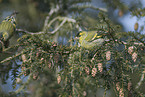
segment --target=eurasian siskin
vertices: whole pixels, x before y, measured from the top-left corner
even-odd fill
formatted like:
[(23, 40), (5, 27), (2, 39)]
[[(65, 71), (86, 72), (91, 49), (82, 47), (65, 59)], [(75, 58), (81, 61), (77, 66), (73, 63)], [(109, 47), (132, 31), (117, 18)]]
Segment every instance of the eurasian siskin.
[(79, 40), (80, 45), (85, 48), (88, 49), (93, 49), (102, 45), (104, 41), (103, 37), (102, 39), (101, 36), (98, 36), (97, 31), (87, 31), (89, 32), (85, 31), (81, 31), (79, 35), (80, 35)]
[(7, 46), (8, 46), (9, 39), (11, 38), (14, 33), (16, 29), (16, 23), (15, 16), (17, 13), (18, 12), (14, 12), (12, 15), (7, 17), (1, 22), (0, 27), (0, 41), (2, 41), (6, 47)]
[(6, 16), (6, 19), (2, 21), (1, 25), (0, 23), (0, 37), (2, 41), (6, 41), (11, 38), (11, 37), (15, 31), (16, 27), (16, 25), (15, 18), (12, 16), (8, 16), (7, 18)]

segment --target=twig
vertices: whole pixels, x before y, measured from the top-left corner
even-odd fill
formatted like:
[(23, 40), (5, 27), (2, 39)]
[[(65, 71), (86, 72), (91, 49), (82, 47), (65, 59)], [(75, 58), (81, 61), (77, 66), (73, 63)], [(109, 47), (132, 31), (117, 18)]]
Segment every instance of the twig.
[[(47, 32), (49, 34), (53, 34), (59, 30), (64, 24), (64, 23), (68, 21), (69, 22), (76, 23), (76, 20), (71, 18), (65, 17), (57, 17), (55, 18), (51, 21), (50, 22), (48, 25), (48, 27), (55, 21), (58, 19), (61, 20), (63, 20), (58, 27), (54, 30), (50, 32)], [(16, 29), (16, 31), (19, 31), (24, 32), (28, 34), (35, 35), (33, 34), (37, 35), (35, 34), (40, 34), (47, 33), (43, 31), (42, 31), (34, 33), (35, 32), (30, 32), (26, 30), (20, 29)], [(83, 31), (82, 30), (77, 23), (76, 28), (80, 29), (79, 30), (79, 31)]]
[(24, 53), (28, 51), (28, 50), (24, 51), (23, 51), (17, 54), (7, 58), (1, 61), (0, 60), (0, 64), (8, 61), (13, 59), (14, 58), (19, 56)]
[(50, 27), (52, 23), (58, 19), (60, 19), (60, 17), (55, 17), (55, 18), (51, 20), (47, 26), (48, 29)]
[(56, 4), (56, 8), (52, 8), (49, 13), (48, 16), (47, 15), (44, 23), (44, 29), (47, 25), (48, 21), (50, 17), (53, 13), (58, 11), (59, 10), (59, 6), (57, 5)]
[(5, 52), (13, 48), (15, 48), (21, 46), (20, 44), (16, 44), (18, 45), (11, 46), (7, 48), (6, 48), (2, 51)]
[(46, 32), (40, 32), (42, 31), (38, 32), (34, 33), (35, 32), (30, 32), (26, 30), (22, 29), (16, 29), (16, 31), (22, 32), (33, 35), (36, 34), (42, 34)]
[(63, 26), (66, 21), (66, 19), (64, 19), (61, 23), (61, 24), (53, 31), (49, 33), (53, 34), (57, 31)]
[(138, 89), (142, 83), (144, 79), (145, 70), (144, 72), (143, 70), (140, 81), (138, 82), (136, 87), (134, 88)]
[[(5, 47), (4, 49), (4, 44), (0, 39), (0, 42), (2, 47), (2, 51), (4, 51)], [(0, 52), (1, 52), (1, 51), (0, 50)]]

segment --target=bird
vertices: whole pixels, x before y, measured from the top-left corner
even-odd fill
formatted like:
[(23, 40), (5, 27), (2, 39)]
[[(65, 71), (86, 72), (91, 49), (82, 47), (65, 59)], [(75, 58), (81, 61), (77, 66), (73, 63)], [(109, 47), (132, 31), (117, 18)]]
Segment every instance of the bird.
[(95, 49), (95, 48), (99, 47), (104, 43), (105, 39), (103, 39), (101, 35), (98, 35), (97, 31), (82, 31), (78, 34), (80, 35), (79, 40), (80, 46), (89, 50)]
[[(9, 41), (9, 40), (12, 36), (16, 30), (16, 21), (15, 17), (18, 12), (14, 11), (10, 16), (8, 16), (1, 22), (0, 27), (0, 41), (2, 41), (3, 42), (5, 47), (8, 47)], [(0, 48), (2, 48), (1, 46)]]

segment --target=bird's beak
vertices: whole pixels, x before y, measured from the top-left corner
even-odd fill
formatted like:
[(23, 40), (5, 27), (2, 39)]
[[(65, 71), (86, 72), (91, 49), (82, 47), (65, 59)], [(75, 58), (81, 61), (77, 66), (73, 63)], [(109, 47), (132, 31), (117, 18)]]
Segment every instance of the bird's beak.
[(77, 33), (76, 37), (77, 36), (78, 37), (80, 37), (81, 33), (82, 32)]

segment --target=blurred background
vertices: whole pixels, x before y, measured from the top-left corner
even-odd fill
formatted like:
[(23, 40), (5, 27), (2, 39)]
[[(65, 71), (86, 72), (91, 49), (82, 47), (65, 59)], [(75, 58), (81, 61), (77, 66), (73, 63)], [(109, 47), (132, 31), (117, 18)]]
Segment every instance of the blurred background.
[[(16, 16), (17, 24), (17, 28), (22, 29), (24, 29), (28, 31), (35, 32), (41, 31), (43, 28), (45, 19), (49, 12), (51, 7), (58, 3), (61, 3), (61, 1), (65, 1), (63, 2), (64, 4), (62, 5), (67, 5), (62, 7), (64, 9), (60, 10), (63, 12), (59, 12), (59, 15), (64, 16), (66, 16), (74, 18), (80, 18), (84, 19), (83, 23), (85, 24), (81, 24), (86, 26), (86, 27), (95, 25), (96, 22), (97, 24), (98, 11), (95, 10), (90, 8), (86, 8), (86, 9), (80, 12), (79, 9), (75, 9), (67, 12), (71, 7), (73, 5), (69, 5), (72, 3), (67, 3), (72, 1), (74, 0), (0, 0), (0, 22), (5, 18), (11, 14), (14, 10), (18, 11), (20, 13)], [(97, 8), (100, 8), (107, 11), (108, 16), (113, 22), (115, 24), (121, 25), (122, 29), (120, 30), (125, 32), (130, 31), (135, 31), (134, 26), (136, 22), (140, 25), (139, 26), (138, 32), (141, 29), (145, 22), (145, 18), (140, 18), (136, 16), (133, 16), (130, 11), (135, 9), (138, 8), (144, 8), (145, 6), (145, 0), (121, 0), (125, 6), (121, 6), (121, 4), (117, 4), (113, 3), (115, 1), (113, 0), (90, 0), (90, 4)], [(0, 69), (0, 81), (1, 91), (7, 94), (7, 93), (11, 91), (15, 91), (19, 86), (18, 87), (17, 85), (15, 89), (13, 89), (12, 79), (13, 79), (14, 72), (11, 71), (15, 70), (17, 72), (21, 71), (19, 67), (15, 67), (15, 65), (11, 65), (11, 66), (8, 64), (15, 64), (13, 63), (6, 63), (5, 66), (0, 66), (4, 69)], [(67, 33), (59, 33), (59, 34), (56, 40), (61, 44), (66, 45), (70, 36), (70, 32), (65, 32)], [(17, 44), (17, 39), (22, 36), (22, 33), (15, 33), (15, 35), (11, 38), (10, 43), (10, 45), (14, 45)], [(11, 55), (11, 53), (3, 54), (0, 53), (0, 60), (1, 60), (10, 55)], [(21, 64), (21, 60), (16, 60), (18, 66), (19, 65)], [(140, 33), (145, 34), (144, 30)], [(25, 81), (27, 78), (22, 79)], [(139, 79), (134, 79), (134, 81), (138, 80)], [(102, 91), (100, 90), (99, 89), (98, 93)], [(92, 23), (90, 25), (89, 21), (90, 22)], [(100, 97), (102, 96), (98, 96), (96, 97)], [(145, 94), (145, 92), (143, 89), (142, 92), (143, 90)], [(76, 35), (76, 34), (77, 33), (73, 34)], [(144, 85), (145, 87), (145, 82)]]

